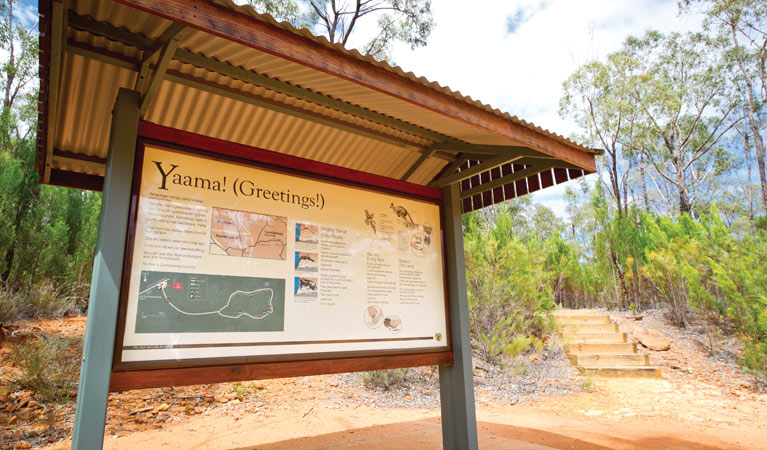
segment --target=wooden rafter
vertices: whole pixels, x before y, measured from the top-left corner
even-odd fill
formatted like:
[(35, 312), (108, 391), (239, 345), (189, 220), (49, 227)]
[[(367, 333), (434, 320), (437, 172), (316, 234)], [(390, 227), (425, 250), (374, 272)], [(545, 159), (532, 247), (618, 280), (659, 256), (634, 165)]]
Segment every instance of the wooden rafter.
[(408, 169), (402, 176), (400, 179), (406, 182), (415, 172), (435, 151), (432, 147), (428, 148), (424, 149), (419, 157)]
[(502, 177), (481, 184), (461, 192), (461, 198), (467, 198), (477, 194), (497, 188), (541, 172), (551, 169), (551, 165), (544, 165), (540, 166), (532, 166)]
[(440, 188), (445, 187), (486, 171), (493, 169), (504, 164), (512, 162), (515, 160), (520, 158), (520, 156), (508, 155), (499, 155), (479, 164), (452, 174), (446, 174), (431, 183), (432, 186)]

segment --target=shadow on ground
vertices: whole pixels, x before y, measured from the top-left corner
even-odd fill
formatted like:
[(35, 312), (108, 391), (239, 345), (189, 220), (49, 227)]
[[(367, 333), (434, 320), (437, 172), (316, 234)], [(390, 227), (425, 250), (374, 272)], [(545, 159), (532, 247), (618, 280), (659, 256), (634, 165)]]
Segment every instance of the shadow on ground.
[[(399, 450), (404, 449), (442, 449), (441, 425), (438, 419), (429, 419), (375, 426), (282, 441), (263, 445), (241, 447), (232, 450), (270, 450), (359, 449)], [(571, 450), (583, 450), (640, 449), (644, 450), (667, 449), (713, 450), (719, 448), (705, 444), (681, 440), (667, 436), (653, 436), (638, 440), (611, 438), (614, 442), (608, 446), (546, 431), (487, 422), (478, 422), (480, 448), (508, 450), (548, 450), (552, 449)], [(584, 428), (588, 428), (588, 423), (584, 421)]]

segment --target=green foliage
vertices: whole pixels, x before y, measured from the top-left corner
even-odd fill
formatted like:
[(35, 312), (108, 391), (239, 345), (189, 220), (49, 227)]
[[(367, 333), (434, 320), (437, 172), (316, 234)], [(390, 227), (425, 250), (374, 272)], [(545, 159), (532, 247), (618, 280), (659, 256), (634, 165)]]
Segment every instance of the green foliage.
[(395, 387), (406, 385), (409, 382), (413, 375), (412, 369), (408, 368), (398, 368), (394, 369), (390, 369), (361, 372), (362, 380), (366, 387), (375, 389), (376, 388), (381, 388), (388, 391)]
[[(407, 44), (412, 48), (425, 46), (434, 26), (431, 9), (431, 0), (391, 0), (373, 1), (367, 0), (349, 4), (342, 2), (323, 0), (249, 0), (250, 5), (260, 12), (269, 14), (279, 20), (287, 21), (297, 28), (307, 28), (316, 34), (326, 36), (331, 43), (351, 44), (357, 41), (360, 52), (380, 60), (388, 60), (393, 44), (398, 41)], [(365, 28), (359, 24), (369, 19), (375, 21), (376, 25)], [(357, 39), (357, 30), (362, 30), (366, 35)], [(350, 40), (351, 33), (355, 31), (355, 38)]]
[(45, 403), (61, 402), (69, 399), (71, 392), (76, 391), (79, 376), (80, 360), (80, 355), (82, 351), (81, 338), (76, 338), (52, 336), (41, 336), (28, 339), (22, 344), (13, 346), (10, 357), (12, 362), (21, 370), (21, 374), (11, 382), (11, 389), (25, 388), (34, 392), (36, 398)]
[(501, 211), (493, 224), (483, 229), (476, 214), (469, 216), (464, 234), (468, 297), (470, 312), (470, 326), (476, 349), (486, 361), (502, 364), (506, 359), (515, 357), (527, 350), (532, 345), (539, 345), (544, 336), (552, 327), (547, 313), (554, 308), (552, 290), (544, 270), (543, 243), (533, 236), (525, 245), (520, 238), (513, 236), (512, 221), (507, 211)]

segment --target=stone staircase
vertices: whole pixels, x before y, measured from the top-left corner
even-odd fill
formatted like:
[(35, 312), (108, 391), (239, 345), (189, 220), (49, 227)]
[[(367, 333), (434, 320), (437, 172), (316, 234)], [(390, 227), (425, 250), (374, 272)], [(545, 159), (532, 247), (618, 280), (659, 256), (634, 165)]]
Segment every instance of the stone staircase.
[(583, 373), (596, 375), (602, 377), (661, 378), (661, 372), (659, 368), (651, 366), (648, 355), (638, 353), (636, 344), (627, 342), (626, 333), (620, 332), (618, 327), (604, 310), (559, 310), (554, 313), (558, 336), (570, 361)]

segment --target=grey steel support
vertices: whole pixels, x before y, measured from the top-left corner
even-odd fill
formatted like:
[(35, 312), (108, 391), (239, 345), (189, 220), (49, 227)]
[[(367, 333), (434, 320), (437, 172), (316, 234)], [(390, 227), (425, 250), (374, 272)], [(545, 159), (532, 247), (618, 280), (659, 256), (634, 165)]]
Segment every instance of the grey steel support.
[(71, 449), (89, 450), (102, 448), (118, 309), (118, 304), (127, 231), (133, 169), (141, 98), (138, 92), (120, 88), (114, 107), (108, 157), (104, 182), (98, 239), (92, 278), (74, 427)]
[(456, 449), (478, 449), (478, 443), (474, 395), (468, 307), (461, 216), (460, 194), (458, 184), (452, 184), (442, 190), (444, 203), (445, 245), (446, 252), (448, 285), (450, 302), (449, 306), (451, 335), (454, 360), (453, 365), (444, 365), (439, 367), (442, 420), (443, 448), (451, 450)]

